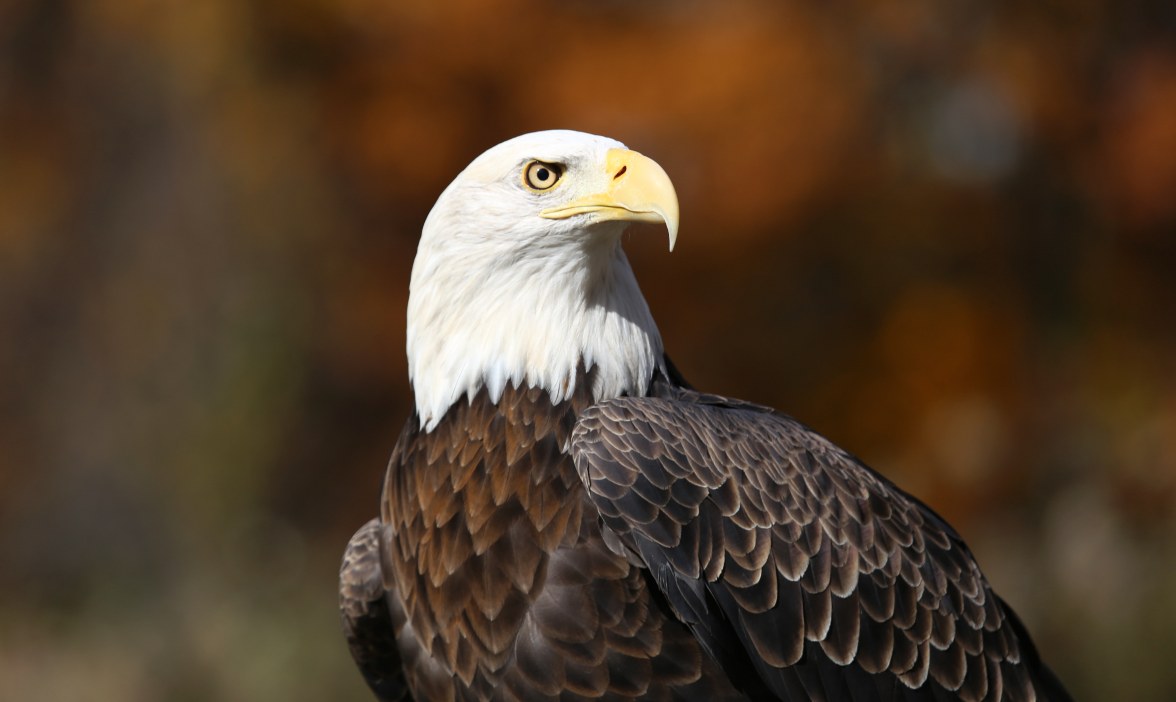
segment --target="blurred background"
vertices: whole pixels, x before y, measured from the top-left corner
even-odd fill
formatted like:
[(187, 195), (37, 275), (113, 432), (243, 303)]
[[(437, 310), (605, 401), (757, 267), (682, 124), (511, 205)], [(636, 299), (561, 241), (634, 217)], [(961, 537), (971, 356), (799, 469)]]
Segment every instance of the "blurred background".
[(659, 161), (678, 184), (683, 221), (678, 251), (667, 256), (663, 231), (636, 228), (625, 244), (674, 360), (697, 386), (774, 405), (815, 427), (936, 507), (965, 535), (996, 588), (1022, 614), (1044, 655), (1081, 700), (1172, 700), (1176, 694), (1176, 234), (1176, 5), (1167, 0), (1002, 2), (548, 1), (202, 0), (5, 0), (0, 3), (0, 684), (9, 700), (370, 700), (345, 650), (336, 614), (338, 556), (353, 530), (375, 514), (385, 462), (409, 410), (403, 331), (408, 277), (422, 220), (445, 184), (479, 152), (517, 133), (560, 126), (611, 135)]

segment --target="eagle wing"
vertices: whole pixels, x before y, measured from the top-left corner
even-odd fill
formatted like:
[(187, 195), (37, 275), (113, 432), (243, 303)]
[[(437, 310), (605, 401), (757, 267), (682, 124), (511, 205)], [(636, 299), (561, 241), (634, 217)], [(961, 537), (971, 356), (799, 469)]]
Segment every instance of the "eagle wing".
[(993, 592), (959, 535), (934, 512), (833, 444), (792, 419), (761, 406), (680, 389), (670, 398), (622, 398), (597, 404), (582, 414), (571, 439), (576, 468), (617, 547), (645, 564), (674, 613), (688, 625), (711, 655), (722, 663), (744, 655), (762, 684), (780, 699), (877, 700), (996, 700), (1069, 699), (1038, 656), (1018, 619)]
[(345, 635), (353, 657), (369, 686), (381, 702), (409, 702), (413, 699), (407, 687), (396, 641), (396, 633), (385, 596), (386, 592), (382, 580), (380, 560), (382, 526), (379, 519), (372, 519), (355, 533), (348, 544), (341, 564), (339, 585), (340, 611)]

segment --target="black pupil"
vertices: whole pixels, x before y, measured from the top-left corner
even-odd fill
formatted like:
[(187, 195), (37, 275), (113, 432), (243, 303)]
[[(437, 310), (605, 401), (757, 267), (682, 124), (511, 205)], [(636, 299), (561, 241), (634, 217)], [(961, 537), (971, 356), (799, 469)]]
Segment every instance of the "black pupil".
[(548, 169), (540, 167), (536, 172), (537, 181), (541, 183), (547, 181), (550, 175)]

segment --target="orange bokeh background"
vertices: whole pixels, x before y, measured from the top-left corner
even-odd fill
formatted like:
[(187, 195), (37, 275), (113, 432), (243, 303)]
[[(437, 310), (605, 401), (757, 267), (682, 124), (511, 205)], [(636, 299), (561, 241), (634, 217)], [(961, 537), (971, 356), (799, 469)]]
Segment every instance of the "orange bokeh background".
[(672, 256), (657, 229), (636, 227), (625, 243), (672, 357), (697, 387), (772, 404), (818, 429), (936, 507), (968, 540), (992, 582), (1026, 620), (1045, 656), (1080, 699), (1174, 699), (1176, 689), (1176, 322), (1176, 15), (1168, 2), (935, 3), (616, 0), (150, 2), (146, 0), (11, 0), (0, 5), (0, 379), (0, 671), (5, 698), (122, 700), (369, 699), (338, 632), (333, 581), (349, 533), (375, 513), (384, 463), (409, 409), (403, 331), (408, 276), (420, 227), (438, 192), (479, 151), (518, 133), (557, 126), (607, 134), (661, 162), (682, 199), (682, 235)]

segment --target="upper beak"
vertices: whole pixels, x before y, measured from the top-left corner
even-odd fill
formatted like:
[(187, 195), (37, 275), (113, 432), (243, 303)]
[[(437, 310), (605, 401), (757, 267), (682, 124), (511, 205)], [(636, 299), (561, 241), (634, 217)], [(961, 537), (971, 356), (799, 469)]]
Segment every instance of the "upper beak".
[(606, 168), (611, 177), (608, 188), (603, 192), (583, 197), (568, 203), (541, 211), (540, 216), (551, 219), (562, 219), (585, 213), (595, 213), (599, 219), (658, 223), (664, 222), (668, 230), (670, 251), (675, 247), (679, 223), (679, 208), (676, 194), (668, 175), (656, 162), (637, 152), (625, 149), (610, 149), (606, 156)]

